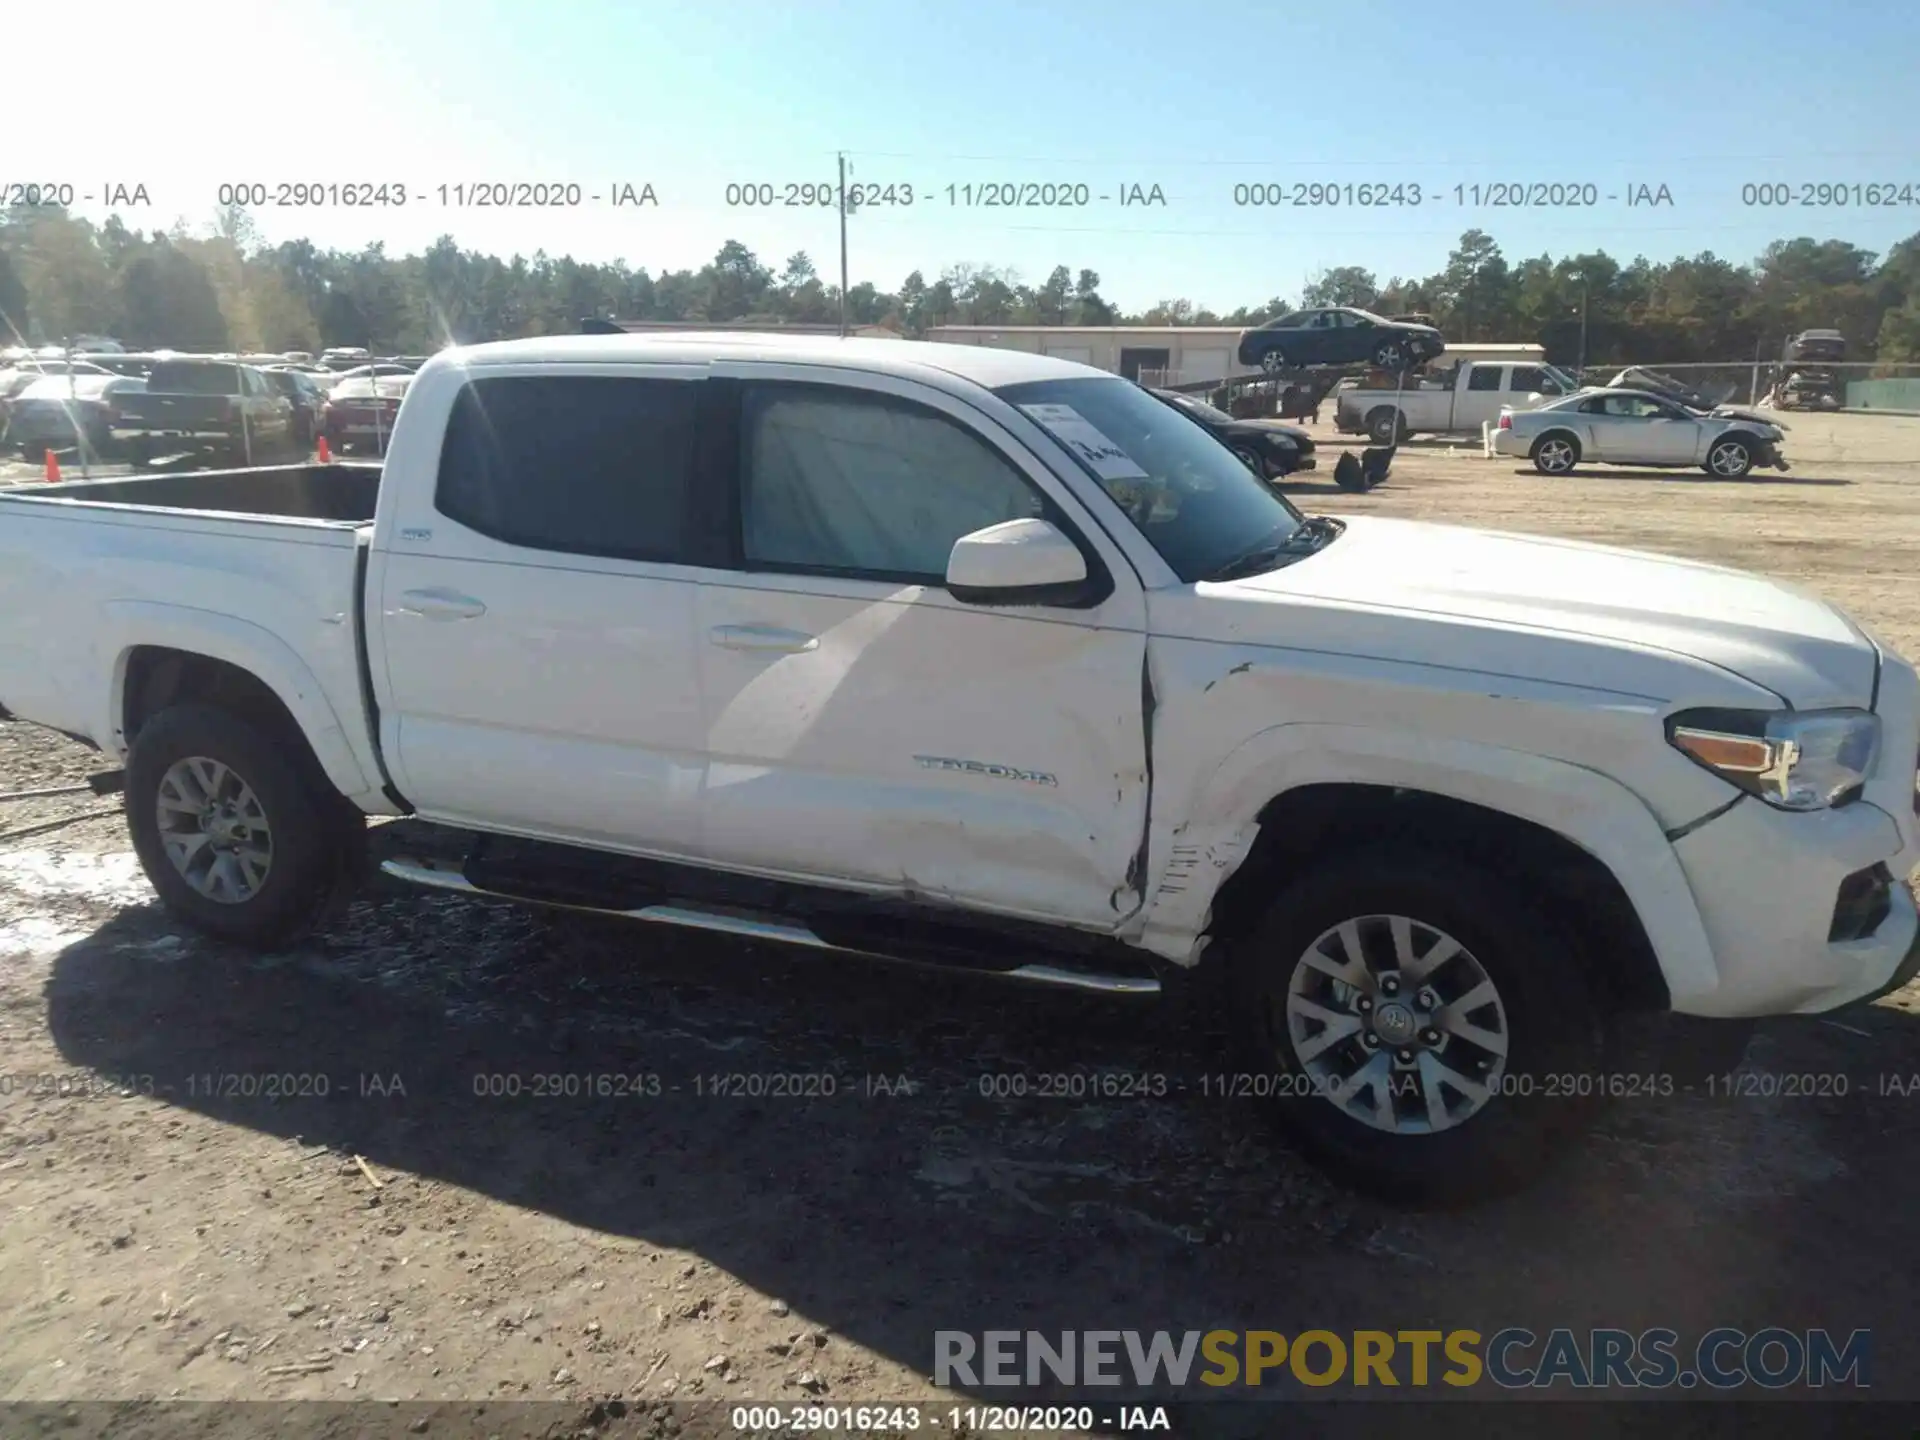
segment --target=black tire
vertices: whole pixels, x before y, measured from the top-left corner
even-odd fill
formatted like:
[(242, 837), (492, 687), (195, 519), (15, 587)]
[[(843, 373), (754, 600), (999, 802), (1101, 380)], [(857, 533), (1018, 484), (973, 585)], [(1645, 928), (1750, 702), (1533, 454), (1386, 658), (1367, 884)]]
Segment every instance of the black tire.
[[(1716, 478), (1730, 480), (1743, 478), (1753, 470), (1756, 459), (1752, 443), (1743, 437), (1727, 436), (1716, 440), (1710, 445), (1708, 462), (1701, 467), (1704, 472)], [(1723, 462), (1718, 458), (1724, 453), (1730, 455), (1737, 453), (1738, 459)], [(1729, 467), (1737, 463), (1737, 469)]]
[(1392, 407), (1382, 406), (1369, 413), (1366, 419), (1367, 435), (1376, 445), (1395, 445), (1405, 440), (1408, 434), (1404, 416)]
[[(216, 938), (252, 948), (271, 949), (307, 933), (347, 896), (360, 874), (365, 821), (329, 785), (299, 744), (225, 710), (202, 704), (182, 704), (159, 713), (143, 725), (131, 749), (126, 770), (126, 805), (132, 841), (146, 874), (167, 910), (185, 923)], [(166, 854), (157, 810), (162, 780), (177, 761), (199, 756), (220, 762), (242, 778), (258, 800), (272, 838), (271, 859), (263, 882), (249, 898), (231, 904), (211, 899), (191, 886)]]
[(1234, 455), (1257, 476), (1263, 479), (1268, 478), (1266, 466), (1261, 458), (1255, 451), (1243, 446), (1232, 447)]
[(129, 442), (126, 454), (127, 461), (131, 469), (142, 472), (152, 465), (152, 454), (148, 442), (142, 439), (136, 439)]
[(1409, 357), (1406, 347), (1401, 342), (1389, 340), (1383, 342), (1374, 349), (1371, 358), (1372, 364), (1379, 369), (1397, 372), (1402, 372), (1409, 368)]
[(1530, 449), (1529, 457), (1539, 473), (1556, 477), (1570, 474), (1582, 458), (1578, 438), (1567, 432), (1549, 431), (1538, 438)]
[[(1604, 1053), (1603, 1028), (1572, 948), (1532, 902), (1533, 886), (1496, 865), (1483, 868), (1430, 849), (1410, 846), (1339, 855), (1301, 876), (1282, 891), (1255, 929), (1227, 944), (1229, 1017), (1250, 1074), (1274, 1078), (1273, 1095), (1265, 1099), (1270, 1117), (1341, 1180), (1384, 1199), (1425, 1204), (1461, 1203), (1511, 1191), (1535, 1178), (1597, 1109), (1596, 1086), (1567, 1083), (1566, 1077), (1595, 1075)], [(1504, 1074), (1484, 1106), (1449, 1128), (1426, 1133), (1392, 1133), (1347, 1113), (1303, 1067), (1287, 1033), (1286, 998), (1293, 973), (1319, 938), (1343, 922), (1369, 916), (1404, 916), (1455, 938), (1496, 988), (1505, 1013), (1508, 1049)], [(1440, 1055), (1463, 1057), (1478, 1053), (1449, 1035)]]
[(20, 443), (20, 452), (23, 462), (30, 464), (43, 463), (51, 447), (45, 441), (31, 440)]
[(1267, 351), (1262, 355), (1260, 363), (1261, 369), (1268, 374), (1275, 374), (1288, 368), (1288, 362), (1283, 352), (1278, 347)]

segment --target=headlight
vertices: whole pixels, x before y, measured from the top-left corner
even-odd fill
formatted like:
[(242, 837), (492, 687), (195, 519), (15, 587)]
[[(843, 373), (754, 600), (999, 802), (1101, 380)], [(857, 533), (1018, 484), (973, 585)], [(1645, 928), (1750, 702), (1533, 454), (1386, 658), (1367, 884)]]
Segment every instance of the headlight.
[(1668, 723), (1668, 739), (1684, 754), (1721, 777), (1777, 807), (1795, 811), (1813, 811), (1841, 805), (1857, 797), (1875, 762), (1880, 738), (1879, 716), (1860, 709), (1800, 712), (1695, 711), (1673, 716)]

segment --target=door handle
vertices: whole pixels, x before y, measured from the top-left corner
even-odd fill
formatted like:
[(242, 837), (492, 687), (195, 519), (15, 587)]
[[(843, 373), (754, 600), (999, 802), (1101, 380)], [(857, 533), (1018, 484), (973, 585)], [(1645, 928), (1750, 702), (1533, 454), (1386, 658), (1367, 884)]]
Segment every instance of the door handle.
[(487, 608), (481, 601), (448, 589), (432, 589), (410, 590), (403, 594), (399, 612), (434, 620), (451, 620), (475, 618), (486, 613)]
[(724, 625), (715, 627), (709, 633), (710, 642), (721, 647), (744, 651), (770, 653), (806, 653), (819, 649), (818, 637), (801, 632), (776, 627), (755, 625)]

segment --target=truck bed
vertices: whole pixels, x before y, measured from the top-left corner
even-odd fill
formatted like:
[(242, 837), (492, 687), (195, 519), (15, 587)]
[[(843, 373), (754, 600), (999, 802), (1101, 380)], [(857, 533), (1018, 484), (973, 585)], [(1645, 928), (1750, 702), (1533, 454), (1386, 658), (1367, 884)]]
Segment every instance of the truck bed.
[(303, 464), (143, 475), (42, 485), (27, 485), (0, 491), (0, 501), (76, 501), (157, 510), (205, 512), (254, 517), (360, 524), (373, 520), (381, 471), (379, 463)]
[(144, 647), (180, 650), (232, 663), (266, 683), (298, 719), (330, 777), (349, 798), (373, 790), (379, 771), (362, 695), (359, 614), (364, 557), (380, 479), (379, 466), (328, 464), (191, 472), (0, 489), (0, 705), (14, 714), (88, 740), (118, 757), (125, 752), (117, 678), (133, 652)]

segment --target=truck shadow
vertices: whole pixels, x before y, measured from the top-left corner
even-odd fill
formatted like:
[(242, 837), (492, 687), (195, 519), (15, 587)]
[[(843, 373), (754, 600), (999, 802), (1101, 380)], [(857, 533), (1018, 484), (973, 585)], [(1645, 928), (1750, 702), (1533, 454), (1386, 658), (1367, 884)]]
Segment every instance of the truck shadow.
[[(1846, 1323), (1920, 1334), (1920, 1301), (1884, 1261), (1904, 1240), (1903, 1208), (1862, 1199), (1892, 1193), (1920, 1158), (1920, 1138), (1883, 1105), (1826, 1136), (1790, 1101), (1785, 1134), (1751, 1137), (1752, 1107), (1653, 1101), (1623, 1116), (1531, 1193), (1464, 1213), (1396, 1213), (1337, 1189), (1204, 1078), (1223, 1069), (1215, 1036), (1149, 1002), (1103, 1002), (584, 919), (384, 885), (312, 943), (275, 958), (229, 953), (179, 932), (156, 906), (129, 909), (56, 956), (46, 992), (52, 1034), (65, 1061), (106, 1075), (146, 1077), (160, 1102), (656, 1246), (690, 1251), (835, 1333), (926, 1376), (937, 1330), (1453, 1327), (1668, 1324), (1687, 1334), (1734, 1322), (1805, 1323), (1847, 1297)], [(1915, 1054), (1914, 1016), (1875, 1009), (1846, 1034), (1795, 1028), (1773, 1042), (1780, 1070)], [(1844, 1146), (1849, 1185), (1798, 1164), (1799, 1146)], [(273, 1099), (219, 1077), (311, 1076), (304, 1095)], [(1877, 1397), (1912, 1373), (1889, 1353)], [(985, 1400), (1046, 1399), (1044, 1391), (980, 1390)]]

